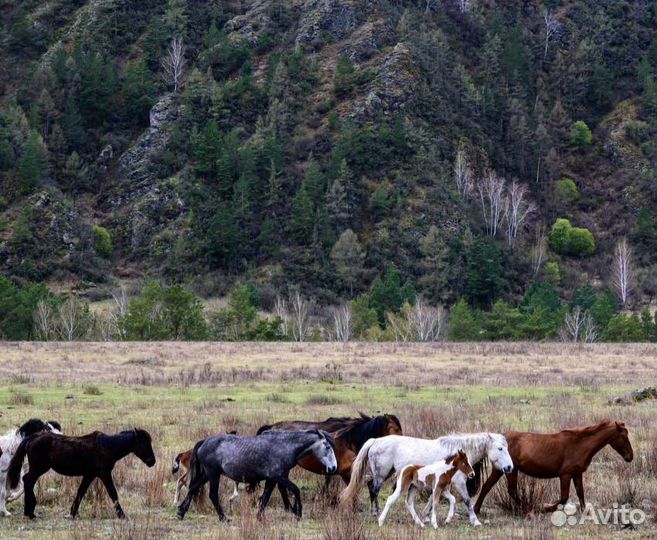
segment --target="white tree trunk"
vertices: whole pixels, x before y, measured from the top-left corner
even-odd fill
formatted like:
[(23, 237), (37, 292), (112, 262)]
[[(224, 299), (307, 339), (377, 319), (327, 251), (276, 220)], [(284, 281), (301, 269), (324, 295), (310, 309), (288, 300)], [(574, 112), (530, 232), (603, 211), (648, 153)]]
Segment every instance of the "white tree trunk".
[(615, 250), (612, 274), (612, 280), (622, 305), (625, 306), (632, 288), (633, 273), (632, 262), (632, 256), (631, 249), (626, 239), (625, 237), (617, 243)]
[(178, 93), (183, 86), (186, 60), (185, 59), (185, 48), (181, 36), (175, 36), (172, 40), (165, 57), (160, 61), (164, 72), (163, 75), (165, 81), (168, 85), (172, 86), (175, 93)]
[(479, 181), (478, 188), (482, 210), (483, 217), (486, 224), (487, 234), (492, 237), (496, 236), (501, 221), (503, 209), (503, 197), (505, 185), (505, 180), (492, 172), (484, 179)]
[(302, 342), (306, 340), (310, 329), (309, 310), (309, 302), (296, 290), (290, 297), (291, 319), (293, 337), (295, 341)]
[(336, 341), (346, 342), (350, 341), (351, 335), (352, 314), (350, 305), (346, 302), (345, 304), (332, 310), (332, 314), (335, 332)]

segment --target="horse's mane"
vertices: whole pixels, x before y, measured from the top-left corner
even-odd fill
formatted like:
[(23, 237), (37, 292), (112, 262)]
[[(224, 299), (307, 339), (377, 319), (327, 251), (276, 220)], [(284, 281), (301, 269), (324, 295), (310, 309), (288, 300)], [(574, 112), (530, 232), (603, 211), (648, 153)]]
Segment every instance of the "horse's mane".
[(135, 430), (126, 430), (114, 435), (109, 435), (101, 433), (96, 437), (100, 444), (111, 450), (122, 450), (126, 448), (126, 446), (135, 440), (136, 434)]
[(361, 412), (359, 418), (352, 419), (352, 423), (335, 433), (335, 438), (339, 438), (359, 451), (368, 439), (382, 436), (385, 428), (388, 423), (388, 417), (391, 417), (400, 426), (399, 420), (392, 415), (383, 415), (371, 417)]
[(460, 449), (464, 450), (473, 466), (472, 460), (476, 461), (480, 460), (486, 453), (491, 440), (491, 436), (495, 437), (498, 434), (483, 432), (481, 433), (457, 434), (453, 434), (441, 437), (437, 439), (440, 444), (450, 452), (456, 453)]

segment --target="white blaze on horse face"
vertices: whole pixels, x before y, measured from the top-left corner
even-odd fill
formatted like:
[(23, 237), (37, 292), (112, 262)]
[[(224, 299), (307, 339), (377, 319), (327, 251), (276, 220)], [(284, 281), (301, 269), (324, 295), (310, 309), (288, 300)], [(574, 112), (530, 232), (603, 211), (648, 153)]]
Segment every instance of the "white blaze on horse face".
[(508, 445), (506, 439), (501, 435), (492, 435), (487, 456), (495, 468), (506, 474), (513, 472), (513, 463), (510, 455), (508, 451)]
[(332, 447), (326, 439), (323, 438), (313, 445), (313, 453), (320, 461), (325, 468), (327, 473), (332, 474), (337, 471), (337, 462), (335, 454)]

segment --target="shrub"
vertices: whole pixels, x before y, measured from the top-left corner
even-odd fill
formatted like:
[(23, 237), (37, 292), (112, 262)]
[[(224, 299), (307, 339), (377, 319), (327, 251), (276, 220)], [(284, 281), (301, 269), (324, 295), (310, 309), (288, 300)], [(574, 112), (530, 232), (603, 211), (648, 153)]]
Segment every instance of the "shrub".
[(611, 318), (603, 334), (604, 341), (619, 342), (638, 342), (646, 340), (643, 326), (639, 317), (636, 313), (631, 315), (620, 313)]
[(555, 221), (550, 234), (550, 245), (553, 250), (560, 254), (578, 256), (587, 256), (593, 254), (595, 247), (595, 241), (591, 232), (584, 228), (572, 227), (568, 219), (560, 218)]
[(111, 237), (107, 229), (97, 225), (93, 225), (93, 238), (94, 248), (97, 254), (102, 257), (108, 259), (112, 255), (113, 247)]
[(447, 327), (447, 339), (451, 341), (469, 341), (478, 340), (480, 336), (480, 326), (476, 318), (475, 314), (464, 299), (460, 299), (452, 309), (449, 316)]
[(555, 261), (549, 261), (545, 266), (543, 272), (545, 278), (550, 284), (555, 285), (559, 285), (561, 278), (560, 269), (558, 263)]
[(649, 126), (646, 122), (635, 120), (633, 120), (626, 123), (626, 134), (635, 144), (639, 145), (644, 142), (649, 138), (650, 132)]
[(562, 178), (556, 182), (555, 189), (556, 197), (559, 203), (569, 205), (574, 203), (579, 198), (579, 193), (576, 183), (570, 178)]
[(571, 128), (570, 136), (571, 144), (576, 148), (583, 148), (591, 145), (592, 140), (592, 136), (591, 131), (587, 124), (584, 121), (580, 120), (575, 122), (574, 122)]

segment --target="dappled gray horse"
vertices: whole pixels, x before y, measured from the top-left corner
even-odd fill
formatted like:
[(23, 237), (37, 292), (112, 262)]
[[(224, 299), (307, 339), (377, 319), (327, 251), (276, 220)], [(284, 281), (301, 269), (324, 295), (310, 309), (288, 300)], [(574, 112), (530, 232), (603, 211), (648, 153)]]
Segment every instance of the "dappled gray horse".
[(190, 486), (187, 496), (178, 509), (178, 518), (183, 519), (195, 495), (206, 482), (210, 481), (209, 496), (221, 520), (226, 518), (219, 501), (218, 491), (220, 476), (224, 474), (234, 481), (249, 484), (265, 481), (265, 487), (259, 503), (258, 517), (260, 518), (276, 485), (282, 490), (290, 490), (295, 498), (293, 511), (299, 518), (303, 515), (299, 488), (288, 479), (289, 472), (301, 458), (307, 455), (314, 455), (322, 464), (329, 475), (337, 472), (337, 464), (334, 452), (334, 442), (329, 434), (320, 430), (307, 431), (269, 431), (257, 436), (215, 435), (197, 443), (194, 448), (190, 464)]

